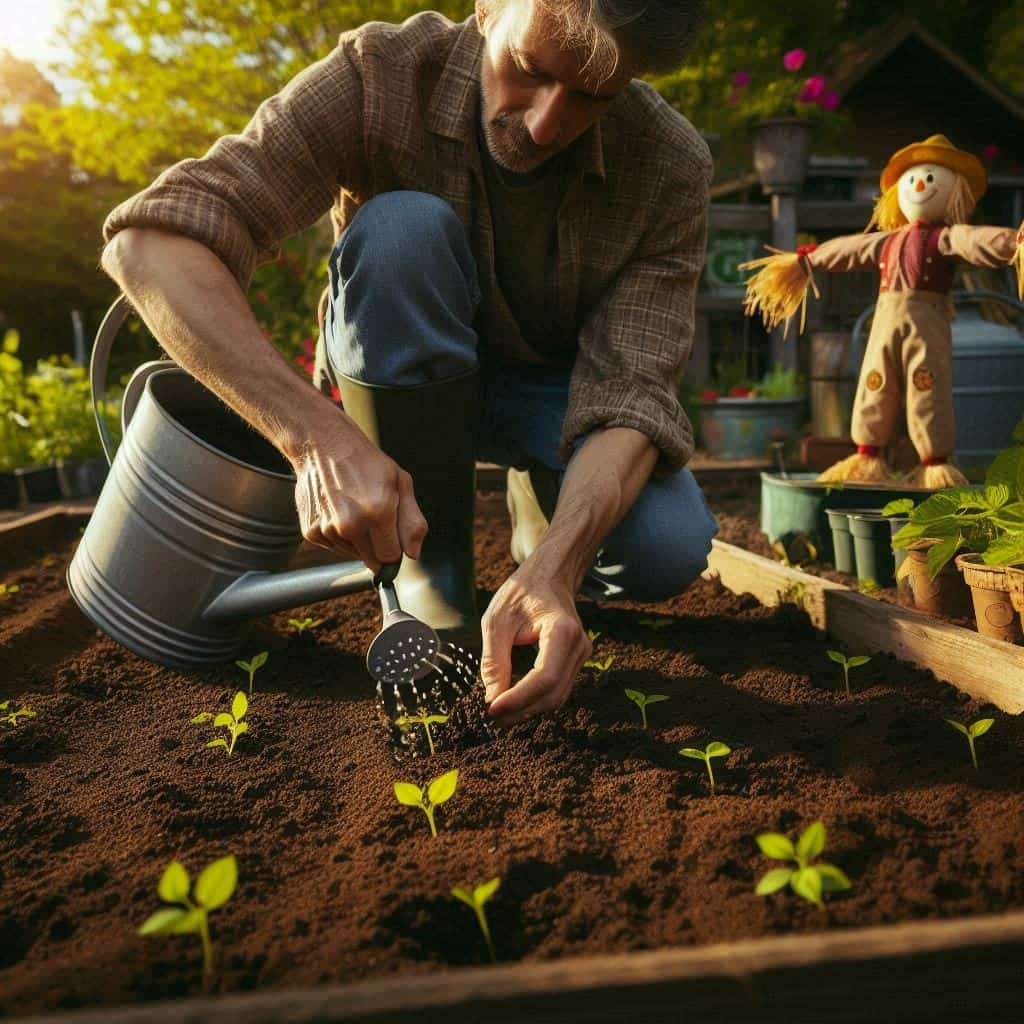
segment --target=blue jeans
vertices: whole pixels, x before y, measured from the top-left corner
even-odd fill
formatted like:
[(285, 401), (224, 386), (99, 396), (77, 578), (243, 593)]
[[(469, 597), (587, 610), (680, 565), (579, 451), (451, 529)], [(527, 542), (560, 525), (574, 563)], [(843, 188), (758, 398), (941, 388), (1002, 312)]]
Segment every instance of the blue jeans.
[[(517, 368), (500, 365), (480, 349), (475, 323), (480, 297), (475, 263), (464, 229), (450, 206), (438, 197), (418, 192), (383, 193), (362, 206), (336, 245), (329, 264), (331, 290), (323, 327), (328, 360), (334, 372), (376, 385), (413, 386), (479, 370), (478, 459), (521, 468), (537, 463), (565, 475), (557, 449), (568, 402), (569, 369), (551, 367)], [(589, 572), (584, 591), (591, 596), (658, 602), (680, 593), (704, 570), (717, 524), (692, 473), (685, 468), (670, 476), (651, 478), (626, 516), (606, 539)]]

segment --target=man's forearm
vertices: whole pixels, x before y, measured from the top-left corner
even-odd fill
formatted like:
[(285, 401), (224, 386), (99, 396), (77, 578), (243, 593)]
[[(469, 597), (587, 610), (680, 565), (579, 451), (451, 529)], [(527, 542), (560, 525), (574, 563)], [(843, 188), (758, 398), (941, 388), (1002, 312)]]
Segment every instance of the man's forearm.
[(651, 475), (658, 458), (658, 450), (644, 434), (629, 428), (610, 428), (593, 433), (570, 460), (549, 530), (522, 568), (541, 572), (550, 579), (562, 579), (576, 593), (601, 544), (633, 505)]
[(123, 290), (155, 336), (175, 361), (211, 390), (293, 461), (300, 456), (306, 440), (317, 433), (317, 424), (341, 416), (335, 406), (303, 380), (265, 338), (245, 296), (232, 274), (216, 255), (200, 243), (186, 237), (147, 229), (130, 229), (114, 237), (103, 253), (103, 266)]

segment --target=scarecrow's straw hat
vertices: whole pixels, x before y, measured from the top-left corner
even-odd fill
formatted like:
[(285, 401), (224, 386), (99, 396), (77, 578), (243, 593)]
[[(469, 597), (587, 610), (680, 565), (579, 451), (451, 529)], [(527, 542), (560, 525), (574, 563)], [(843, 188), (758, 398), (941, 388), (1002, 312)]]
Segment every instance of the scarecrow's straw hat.
[(918, 164), (932, 163), (951, 169), (963, 175), (967, 182), (975, 202), (979, 201), (987, 190), (987, 176), (981, 161), (971, 153), (958, 149), (944, 135), (936, 134), (921, 142), (912, 144), (902, 149), (892, 156), (881, 177), (881, 186), (883, 193), (896, 183), (905, 171)]

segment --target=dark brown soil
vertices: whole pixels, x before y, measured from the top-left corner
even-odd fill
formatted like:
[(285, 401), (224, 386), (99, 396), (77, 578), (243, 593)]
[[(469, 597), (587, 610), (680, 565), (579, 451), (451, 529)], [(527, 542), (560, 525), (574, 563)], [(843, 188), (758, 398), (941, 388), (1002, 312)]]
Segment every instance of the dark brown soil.
[[(500, 959), (526, 961), (998, 911), (1024, 904), (1024, 722), (977, 704), (926, 674), (881, 655), (852, 673), (854, 695), (846, 698), (826, 644), (792, 606), (772, 611), (705, 581), (661, 606), (580, 604), (585, 624), (600, 632), (595, 654), (616, 659), (601, 679), (588, 669), (562, 713), (492, 736), (479, 726), (478, 704), (462, 708), (463, 724), (439, 729), (443, 747), (434, 759), (394, 753), (362, 663), (366, 645), (378, 627), (378, 607), (369, 593), (309, 608), (327, 620), (312, 639), (287, 633), (287, 613), (267, 619), (251, 650), (271, 650), (234, 757), (204, 747), (209, 728), (189, 724), (197, 712), (225, 710), (244, 677), (234, 666), (185, 674), (151, 666), (95, 632), (75, 610), (61, 578), (78, 536), (74, 529), (44, 568), (42, 551), (4, 552), (0, 580), (22, 586), (0, 606), (1, 695), (31, 706), (38, 716), (0, 736), (0, 888), (0, 1011), (7, 1015), (177, 997), (201, 992), (199, 942), (194, 936), (139, 938), (135, 929), (159, 905), (156, 884), (167, 862), (179, 858), (192, 873), (229, 852), (239, 859), (239, 889), (210, 920), (221, 963), (214, 989), (229, 992), (434, 972), (487, 959), (470, 910), (448, 895), (452, 885), (504, 879), (489, 914)], [(753, 841), (761, 830), (796, 831), (818, 818), (828, 826), (827, 857), (851, 875), (853, 891), (829, 897), (824, 912), (786, 892), (764, 899), (753, 889), (770, 866)], [(511, 570), (502, 498), (480, 500), (479, 583), (490, 593)], [(432, 839), (422, 812), (396, 804), (395, 780), (424, 782), (457, 765), (459, 791), (438, 813), (440, 835)], [(710, 797), (702, 767), (676, 751), (726, 741), (735, 753), (716, 764), (720, 793)], [(985, 714), (997, 723), (978, 743), (981, 772), (973, 772), (966, 743), (942, 719), (973, 720)], [(671, 696), (650, 708), (651, 730), (644, 733), (623, 686)], [(658, 632), (638, 623), (645, 616), (672, 620)]]

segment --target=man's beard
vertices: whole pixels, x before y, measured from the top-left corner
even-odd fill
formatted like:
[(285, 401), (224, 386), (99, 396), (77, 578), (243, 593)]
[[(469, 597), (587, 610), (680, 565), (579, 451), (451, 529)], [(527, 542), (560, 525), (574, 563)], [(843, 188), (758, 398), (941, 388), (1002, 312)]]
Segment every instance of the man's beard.
[(525, 174), (535, 170), (557, 153), (559, 147), (538, 148), (533, 142), (520, 115), (501, 115), (490, 121), (483, 120), (482, 113), (481, 122), (484, 139), (491, 159), (504, 170), (516, 174)]

